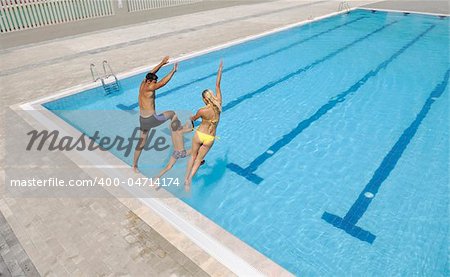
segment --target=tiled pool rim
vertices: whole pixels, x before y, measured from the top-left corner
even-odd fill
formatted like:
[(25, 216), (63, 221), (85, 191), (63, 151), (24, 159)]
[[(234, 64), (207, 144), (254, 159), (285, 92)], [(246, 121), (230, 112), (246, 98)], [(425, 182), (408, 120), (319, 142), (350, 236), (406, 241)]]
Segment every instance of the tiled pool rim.
[[(164, 237), (188, 257), (192, 257), (207, 254), (205, 261), (193, 261), (209, 274), (213, 275), (223, 271), (225, 267), (235, 274), (242, 276), (274, 275), (279, 276), (290, 276), (289, 272), (237, 238), (177, 198), (146, 199), (138, 198), (121, 198), (116, 196), (118, 200)], [(29, 118), (25, 118), (32, 126), (36, 124), (57, 130), (67, 135), (78, 136), (82, 134), (69, 124), (42, 106), (42, 104), (90, 89), (101, 86), (98, 82), (80, 85), (63, 90), (52, 95), (29, 102), (11, 106), (15, 110), (27, 110), (40, 111), (31, 113)], [(112, 177), (110, 173), (95, 167), (96, 161), (104, 161), (113, 166), (124, 167), (124, 162), (108, 152), (96, 153), (78, 153), (69, 155), (65, 152), (66, 156), (90, 175)], [(272, 34), (347, 12), (343, 11), (332, 13), (312, 19), (302, 21), (255, 35), (250, 36), (172, 59), (171, 63), (185, 60)], [(135, 69), (118, 75), (119, 79), (127, 78), (150, 70), (154, 65)], [(407, 12), (419, 14), (442, 16), (449, 16), (443, 14), (414, 12), (399, 10), (393, 10), (366, 8), (359, 7), (350, 9), (374, 10), (389, 12)], [(125, 176), (117, 172), (121, 178), (133, 176), (130, 169), (130, 176)], [(164, 191), (160, 193), (170, 194)]]

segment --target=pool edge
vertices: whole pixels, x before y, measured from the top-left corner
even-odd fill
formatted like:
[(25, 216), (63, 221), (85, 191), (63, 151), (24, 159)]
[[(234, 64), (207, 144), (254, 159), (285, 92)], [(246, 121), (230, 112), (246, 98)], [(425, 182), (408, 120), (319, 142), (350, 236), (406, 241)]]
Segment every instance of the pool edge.
[[(184, 253), (182, 244), (187, 242), (179, 239), (180, 233), (187, 238), (219, 263), (238, 275), (250, 275), (254, 276), (259, 273), (258, 269), (265, 274), (272, 276), (291, 276), (291, 273), (258, 251), (225, 230), (177, 198), (171, 199), (167, 202), (178, 201), (178, 216), (174, 218), (167, 218), (167, 213), (174, 212), (158, 199), (151, 201), (140, 199), (123, 198), (115, 196), (118, 200), (143, 220), (188, 257), (192, 256), (191, 252)], [(43, 107), (44, 103), (65, 97), (100, 86), (100, 83), (86, 83), (57, 92), (52, 95), (40, 98), (32, 101), (11, 106), (15, 109), (28, 110), (41, 110), (40, 114), (45, 117), (44, 123), (35, 118), (32, 118), (40, 124), (48, 127), (48, 123), (60, 122), (57, 126), (68, 132), (79, 136), (81, 133), (69, 124)], [(276, 33), (348, 12), (349, 11), (341, 11), (332, 13), (280, 27), (254, 35), (245, 37), (180, 56), (172, 60), (171, 63), (178, 62), (230, 47)], [(199, 218), (204, 224), (208, 225), (206, 229), (215, 229), (215, 236), (199, 230), (198, 222), (194, 224), (187, 221), (179, 214), (180, 210), (187, 210), (194, 213), (194, 217)], [(201, 245), (204, 243), (195, 238), (180, 226), (186, 223), (192, 225), (194, 231), (204, 235), (210, 246)], [(120, 80), (150, 70), (154, 65), (137, 68), (117, 75)], [(212, 265), (212, 261), (208, 259), (203, 263), (193, 261), (209, 274), (215, 275), (217, 267)], [(215, 248), (214, 244), (220, 244), (224, 248), (220, 251), (229, 252), (222, 256), (217, 254), (213, 255), (206, 248)], [(237, 254), (228, 245), (230, 241), (237, 242), (234, 248), (247, 253), (244, 258)], [(66, 154), (68, 158), (75, 162), (80, 168), (87, 172), (86, 167), (76, 161), (80, 158), (75, 158)], [(123, 161), (108, 152), (116, 161), (123, 166)], [(354, 6), (350, 11), (364, 8)], [(159, 218), (152, 214), (149, 209), (157, 213)], [(245, 269), (237, 268), (244, 265)], [(167, 230), (172, 230), (168, 235)], [(174, 227), (179, 231), (173, 231)]]
[[(188, 257), (197, 256), (203, 251), (220, 264), (239, 276), (256, 276), (260, 275), (277, 276), (293, 276), (290, 272), (241, 240), (222, 228), (194, 209), (177, 198), (167, 199), (141, 199), (123, 198), (115, 196), (119, 201), (133, 212)], [(24, 110), (40, 110), (40, 116), (45, 116), (40, 123), (33, 113), (32, 118), (39, 124), (47, 127), (58, 122), (57, 127), (78, 137), (81, 133), (72, 126), (45, 108), (44, 103), (72, 95), (88, 89), (99, 87), (100, 83), (84, 83), (58, 92), (54, 94), (31, 101), (14, 105), (10, 108)], [(254, 35), (248, 36), (177, 57), (170, 62), (174, 63), (189, 59), (273, 34), (348, 12), (349, 11), (340, 11), (301, 21), (280, 27)], [(219, 268), (209, 257), (204, 262), (191, 260), (209, 274), (214, 275), (222, 273)], [(140, 67), (117, 75), (119, 79), (127, 78), (150, 70), (154, 65)], [(85, 165), (78, 162), (85, 157), (74, 157), (65, 153), (67, 157), (88, 174), (93, 175), (92, 169), (87, 169)], [(180, 211), (189, 210), (187, 218), (198, 218), (196, 223), (188, 222), (179, 215)], [(187, 239), (201, 249), (183, 249)], [(176, 213), (163, 202), (172, 202), (169, 206), (177, 206)], [(123, 165), (122, 161), (108, 152), (112, 159)], [(214, 236), (208, 232), (204, 232), (198, 229), (213, 230)], [(158, 219), (150, 210), (158, 213)], [(173, 217), (168, 216), (171, 212)], [(91, 158), (86, 160), (96, 160)]]
[(391, 13), (408, 13), (421, 15), (438, 16), (450, 17), (450, 14), (433, 13), (427, 12), (423, 12), (407, 10), (388, 9), (376, 8), (362, 7), (358, 7), (355, 9), (370, 11), (375, 11)]

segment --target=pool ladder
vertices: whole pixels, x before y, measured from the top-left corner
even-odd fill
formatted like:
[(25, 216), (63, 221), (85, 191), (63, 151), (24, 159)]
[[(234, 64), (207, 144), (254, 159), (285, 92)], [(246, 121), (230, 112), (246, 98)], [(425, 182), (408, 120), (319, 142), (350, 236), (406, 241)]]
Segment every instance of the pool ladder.
[(100, 80), (102, 84), (102, 86), (105, 92), (105, 95), (108, 95), (112, 93), (117, 92), (121, 89), (120, 88), (119, 82), (116, 76), (113, 72), (107, 60), (104, 60), (102, 64), (103, 68), (103, 73), (104, 73), (101, 77), (97, 72), (95, 64), (90, 64), (90, 69), (92, 77), (94, 82), (96, 82)]
[(349, 3), (347, 1), (343, 1), (341, 2), (340, 3), (338, 9), (339, 12), (344, 11), (346, 11), (346, 13), (349, 13), (351, 9)]

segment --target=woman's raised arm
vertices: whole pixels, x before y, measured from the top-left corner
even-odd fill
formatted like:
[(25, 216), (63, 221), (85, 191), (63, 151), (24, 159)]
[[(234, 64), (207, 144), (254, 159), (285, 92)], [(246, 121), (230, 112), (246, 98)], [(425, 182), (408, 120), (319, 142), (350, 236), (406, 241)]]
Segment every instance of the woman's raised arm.
[(222, 105), (222, 97), (221, 90), (220, 85), (221, 87), (221, 82), (223, 67), (223, 61), (221, 61), (219, 67), (217, 75), (216, 86), (216, 96)]

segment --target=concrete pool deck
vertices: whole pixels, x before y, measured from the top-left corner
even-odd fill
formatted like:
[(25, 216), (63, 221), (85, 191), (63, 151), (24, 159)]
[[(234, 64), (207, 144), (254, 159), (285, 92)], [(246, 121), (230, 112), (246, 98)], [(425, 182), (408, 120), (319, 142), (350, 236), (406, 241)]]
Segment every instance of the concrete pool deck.
[[(97, 32), (113, 28), (120, 27), (127, 25), (137, 24), (151, 20), (162, 19), (177, 16), (233, 6), (251, 4), (256, 2), (253, 0), (205, 0), (185, 5), (181, 5), (164, 8), (146, 10), (130, 13), (127, 11), (126, 4), (122, 2), (122, 7), (119, 7), (118, 1), (111, 1), (115, 12), (114, 16), (99, 17), (94, 19), (77, 21), (66, 24), (60, 24), (50, 25), (39, 28), (30, 29), (25, 32), (14, 32), (2, 34), (0, 38), (0, 50), (32, 43), (42, 42), (54, 39), (78, 35), (89, 32)], [(275, 1), (273, 0), (257, 0), (260, 2)]]
[[(5, 124), (14, 122), (15, 115), (8, 110), (10, 106), (51, 95), (66, 88), (91, 82), (89, 68), (91, 62), (99, 64), (106, 58), (117, 73), (153, 64), (166, 54), (176, 57), (241, 38), (337, 11), (340, 2), (318, 1), (290, 1), (284, 0), (222, 8), (153, 21), (136, 25), (75, 36), (27, 46), (7, 49), (0, 52), (0, 80), (2, 95), (2, 129), (0, 141), (3, 150), (5, 146)], [(173, 240), (184, 240), (177, 237), (170, 241), (148, 225), (148, 220), (156, 222), (160, 219), (153, 215), (151, 219), (142, 219), (116, 198), (80, 199), (15, 199), (6, 197), (2, 194), (0, 209), (23, 248), (41, 275), (109, 275), (128, 274), (132, 275), (155, 274), (167, 276), (233, 275), (227, 268), (193, 244), (185, 249), (191, 249), (187, 257), (174, 246)], [(78, 168), (75, 164), (62, 153), (52, 153), (52, 164)], [(371, 4), (373, 8), (390, 9), (400, 4), (391, 2)], [(425, 12), (445, 13), (444, 6), (440, 1), (434, 10), (427, 6)], [(413, 6), (409, 3), (401, 9), (421, 11), (420, 5)], [(368, 2), (352, 2), (351, 6), (361, 5)], [(39, 165), (43, 162), (37, 159), (29, 162)], [(6, 167), (4, 153), (2, 157), (2, 168)], [(77, 174), (86, 174), (79, 167)], [(152, 34), (145, 30), (153, 30)], [(94, 234), (87, 237), (86, 233)]]

